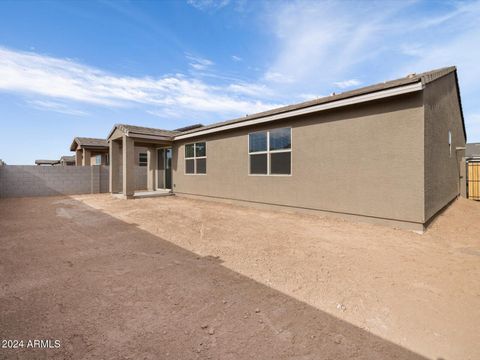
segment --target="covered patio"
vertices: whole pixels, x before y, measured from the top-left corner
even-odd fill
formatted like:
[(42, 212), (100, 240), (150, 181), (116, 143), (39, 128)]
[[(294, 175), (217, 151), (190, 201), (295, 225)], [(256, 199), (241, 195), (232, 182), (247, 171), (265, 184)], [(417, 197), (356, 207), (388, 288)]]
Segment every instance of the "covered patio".
[[(113, 194), (121, 194), (122, 198), (130, 199), (136, 196), (144, 196), (145, 194), (156, 195), (166, 194), (170, 193), (172, 185), (171, 180), (172, 148), (172, 143), (173, 137), (179, 132), (158, 129), (141, 127), (129, 125), (117, 124), (112, 130), (108, 138), (110, 163), (109, 172), (109, 191)], [(135, 192), (135, 147), (141, 147), (146, 148), (147, 158), (147, 192)]]

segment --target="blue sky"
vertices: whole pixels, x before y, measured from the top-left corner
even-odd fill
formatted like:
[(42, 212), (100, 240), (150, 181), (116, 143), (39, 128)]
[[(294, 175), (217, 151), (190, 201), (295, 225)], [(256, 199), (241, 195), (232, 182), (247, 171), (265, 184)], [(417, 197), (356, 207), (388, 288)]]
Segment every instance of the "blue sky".
[(0, 2), (0, 158), (10, 164), (32, 164), (36, 158), (54, 159), (69, 154), (69, 146), (74, 136), (105, 137), (116, 122), (170, 129), (198, 122), (206, 124), (309, 99), (444, 66), (457, 65), (469, 142), (480, 141), (480, 20), (480, 2), (398, 1), (332, 2), (294, 1), (190, 0), (168, 2), (114, 1)]

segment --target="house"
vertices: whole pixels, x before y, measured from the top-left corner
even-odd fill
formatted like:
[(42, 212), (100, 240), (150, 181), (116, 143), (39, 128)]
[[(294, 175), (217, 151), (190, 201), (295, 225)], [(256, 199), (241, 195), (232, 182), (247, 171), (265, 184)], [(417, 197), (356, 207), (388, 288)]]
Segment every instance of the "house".
[(459, 167), (466, 141), (466, 135), (461, 104), (456, 68), (448, 67), (377, 84), (342, 93), (210, 125), (172, 131), (121, 124), (115, 125), (108, 137), (110, 156), (110, 193), (122, 193), (125, 198), (133, 198), (136, 187), (134, 170), (137, 148), (146, 149), (147, 177), (147, 190), (169, 190), (175, 193), (191, 196), (257, 203), (312, 210), (422, 231), (433, 217), (459, 195)]
[(469, 159), (476, 159), (480, 160), (480, 143), (467, 143), (466, 146), (465, 157)]
[(76, 157), (74, 156), (62, 156), (59, 161), (61, 166), (75, 166), (76, 164)]
[(78, 166), (101, 165), (107, 165), (109, 161), (108, 160), (108, 155), (109, 149), (108, 142), (104, 139), (93, 138), (79, 137), (75, 137), (71, 143), (70, 150), (75, 152), (75, 165)]

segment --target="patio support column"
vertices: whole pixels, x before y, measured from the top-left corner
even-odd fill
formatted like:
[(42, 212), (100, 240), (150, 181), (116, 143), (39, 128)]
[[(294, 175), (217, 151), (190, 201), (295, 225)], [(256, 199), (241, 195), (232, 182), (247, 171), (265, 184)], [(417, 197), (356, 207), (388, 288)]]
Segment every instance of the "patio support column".
[(123, 135), (123, 148), (122, 146), (123, 154), (123, 160), (122, 164), (123, 176), (123, 194), (125, 198), (133, 198), (134, 194), (135, 186), (135, 180), (134, 173), (135, 169), (134, 158), (134, 140), (126, 135)]
[(157, 166), (157, 152), (156, 148), (152, 147), (148, 147), (150, 148), (147, 148), (147, 190), (150, 191), (155, 191), (156, 189), (156, 175), (155, 177)]
[(75, 165), (78, 166), (82, 166), (83, 162), (83, 151), (81, 149), (77, 149), (75, 152)]
[(121, 191), (120, 186), (120, 175), (119, 171), (120, 159), (120, 143), (112, 139), (109, 144), (109, 189), (110, 193), (118, 193)]
[(91, 151), (84, 148), (83, 151), (83, 158), (82, 165), (85, 166), (90, 166), (91, 158)]

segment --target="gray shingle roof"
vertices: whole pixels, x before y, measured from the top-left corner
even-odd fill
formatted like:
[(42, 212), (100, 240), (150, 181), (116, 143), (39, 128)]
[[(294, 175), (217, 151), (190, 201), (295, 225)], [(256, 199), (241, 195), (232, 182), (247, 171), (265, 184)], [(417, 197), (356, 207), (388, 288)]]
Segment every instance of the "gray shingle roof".
[(62, 156), (60, 159), (60, 161), (70, 162), (74, 162), (75, 160), (75, 156)]
[(480, 157), (480, 143), (469, 143), (467, 144), (466, 145), (466, 150), (465, 155), (468, 157)]
[(59, 160), (42, 160), (38, 159), (40, 160), (35, 160), (35, 164), (38, 165), (54, 165), (59, 164)]
[(144, 127), (132, 125), (122, 124), (116, 124), (115, 126), (124, 132), (126, 132), (138, 134), (150, 135), (161, 136), (166, 136), (170, 137), (179, 134), (179, 131), (172, 130), (168, 130), (153, 128)]
[(105, 139), (95, 138), (79, 137), (75, 137), (70, 148), (71, 151), (75, 151), (76, 146), (85, 147), (108, 148), (108, 141)]

